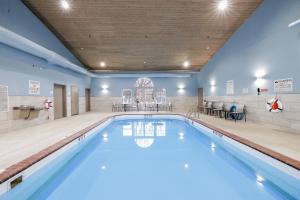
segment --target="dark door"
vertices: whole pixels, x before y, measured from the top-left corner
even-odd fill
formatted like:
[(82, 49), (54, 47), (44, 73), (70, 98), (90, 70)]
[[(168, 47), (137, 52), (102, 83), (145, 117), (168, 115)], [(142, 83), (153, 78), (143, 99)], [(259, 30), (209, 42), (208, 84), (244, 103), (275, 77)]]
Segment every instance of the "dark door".
[(90, 101), (91, 103), (90, 98), (91, 98), (90, 93), (90, 89), (85, 89), (85, 96), (86, 108), (86, 112), (90, 112), (91, 108)]
[(202, 107), (203, 105), (203, 88), (198, 88), (198, 106)]
[(54, 119), (59, 119), (65, 117), (66, 117), (66, 87), (64, 85), (54, 84), (54, 89), (53, 93), (54, 97)]
[(74, 86), (71, 86), (71, 113), (72, 117), (74, 115), (78, 115), (79, 113), (79, 91), (78, 87)]

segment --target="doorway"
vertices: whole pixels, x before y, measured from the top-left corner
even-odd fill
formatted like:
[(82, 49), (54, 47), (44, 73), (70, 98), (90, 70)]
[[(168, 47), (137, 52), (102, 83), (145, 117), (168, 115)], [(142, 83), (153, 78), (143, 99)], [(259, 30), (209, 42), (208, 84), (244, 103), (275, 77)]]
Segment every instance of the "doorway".
[(86, 88), (85, 91), (85, 96), (86, 108), (86, 112), (90, 112), (91, 110), (91, 104), (90, 97), (91, 99), (90, 89)]
[(74, 115), (78, 115), (79, 113), (79, 91), (78, 87), (74, 86), (71, 86), (71, 113), (72, 117)]
[(198, 106), (201, 107), (203, 106), (203, 88), (198, 88)]
[(54, 97), (54, 119), (59, 119), (65, 117), (66, 117), (66, 86), (64, 85), (54, 84), (54, 89), (53, 93)]

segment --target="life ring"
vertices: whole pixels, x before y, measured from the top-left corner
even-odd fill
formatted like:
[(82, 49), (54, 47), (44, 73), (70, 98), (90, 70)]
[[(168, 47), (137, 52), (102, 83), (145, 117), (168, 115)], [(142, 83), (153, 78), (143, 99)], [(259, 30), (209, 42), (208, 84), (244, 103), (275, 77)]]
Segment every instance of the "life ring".
[(267, 105), (266, 106), (268, 111), (271, 112), (281, 112), (283, 110), (283, 106), (281, 101), (280, 100), (276, 98), (273, 98), (267, 101)]
[(52, 106), (53, 108), (52, 104), (52, 101), (50, 99), (46, 99), (44, 103), (44, 105), (45, 109), (49, 110)]

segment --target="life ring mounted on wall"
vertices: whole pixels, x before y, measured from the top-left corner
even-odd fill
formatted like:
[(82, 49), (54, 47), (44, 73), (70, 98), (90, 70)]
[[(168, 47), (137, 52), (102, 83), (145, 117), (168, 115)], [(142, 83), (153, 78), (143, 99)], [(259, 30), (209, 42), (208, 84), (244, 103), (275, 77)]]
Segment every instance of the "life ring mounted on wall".
[(283, 105), (281, 101), (277, 98), (273, 98), (267, 101), (267, 105), (266, 106), (269, 112), (273, 112), (277, 113), (282, 111), (283, 109)]
[(54, 107), (52, 105), (52, 101), (50, 99), (46, 99), (44, 102), (44, 108), (48, 110), (52, 107)]
[(46, 99), (44, 102), (44, 108), (47, 110), (48, 114), (47, 118), (49, 121), (50, 117), (50, 111), (49, 113), (50, 108), (54, 107), (53, 106), (52, 101), (50, 99)]

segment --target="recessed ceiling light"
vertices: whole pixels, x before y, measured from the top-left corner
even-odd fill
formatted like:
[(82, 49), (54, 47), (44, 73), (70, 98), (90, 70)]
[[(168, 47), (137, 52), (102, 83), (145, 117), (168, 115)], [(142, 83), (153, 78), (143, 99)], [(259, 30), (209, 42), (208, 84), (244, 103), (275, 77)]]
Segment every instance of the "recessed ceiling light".
[(218, 4), (218, 6), (217, 6), (219, 11), (224, 11), (228, 6), (228, 0), (220, 0)]
[(66, 10), (68, 10), (70, 7), (69, 3), (65, 0), (62, 0), (61, 3), (62, 8)]
[(187, 67), (191, 66), (190, 65), (189, 61), (185, 61), (183, 64), (183, 67), (187, 68)]
[(189, 164), (187, 163), (185, 163), (184, 166), (185, 169), (188, 169), (189, 168)]
[(81, 46), (80, 50), (84, 50), (83, 46), (82, 48)]
[(100, 61), (100, 66), (104, 68), (105, 66), (106, 68), (106, 63), (102, 61), (101, 63)]

